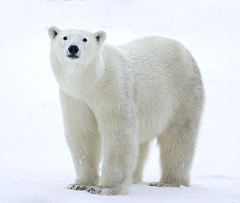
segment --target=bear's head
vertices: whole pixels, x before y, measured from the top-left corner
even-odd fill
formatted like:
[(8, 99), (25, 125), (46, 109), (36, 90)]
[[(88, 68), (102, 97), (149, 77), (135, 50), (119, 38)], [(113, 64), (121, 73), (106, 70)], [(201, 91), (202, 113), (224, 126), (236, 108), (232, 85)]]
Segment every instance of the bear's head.
[(61, 30), (56, 27), (51, 27), (48, 29), (48, 33), (50, 37), (51, 41), (51, 47), (53, 54), (55, 54), (58, 60), (61, 64), (68, 63), (73, 64), (75, 63), (85, 65), (90, 62), (93, 58), (94, 57), (98, 56), (101, 48), (101, 46), (104, 41), (106, 37), (106, 33), (103, 31), (101, 31), (94, 33), (84, 30), (79, 30), (71, 29)]

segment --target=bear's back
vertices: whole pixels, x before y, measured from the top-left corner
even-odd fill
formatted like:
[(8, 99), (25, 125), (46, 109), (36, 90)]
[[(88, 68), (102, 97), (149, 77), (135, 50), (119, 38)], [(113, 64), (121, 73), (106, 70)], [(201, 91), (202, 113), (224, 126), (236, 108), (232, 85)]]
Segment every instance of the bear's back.
[(168, 56), (172, 56), (173, 54), (180, 53), (179, 51), (186, 49), (178, 42), (174, 40), (166, 38), (155, 36), (149, 36), (147, 37), (140, 38), (129, 42), (123, 45), (118, 46), (128, 57), (136, 59), (139, 57), (139, 59), (144, 60), (151, 59), (148, 57), (159, 57), (163, 56), (164, 59)]

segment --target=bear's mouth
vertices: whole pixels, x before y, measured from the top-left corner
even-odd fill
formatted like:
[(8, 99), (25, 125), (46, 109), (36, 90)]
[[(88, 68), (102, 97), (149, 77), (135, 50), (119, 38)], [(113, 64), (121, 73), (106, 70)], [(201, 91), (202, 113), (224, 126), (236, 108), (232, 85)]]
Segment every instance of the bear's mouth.
[(75, 59), (80, 58), (76, 55), (74, 54), (70, 54), (66, 57), (72, 58), (70, 59)]

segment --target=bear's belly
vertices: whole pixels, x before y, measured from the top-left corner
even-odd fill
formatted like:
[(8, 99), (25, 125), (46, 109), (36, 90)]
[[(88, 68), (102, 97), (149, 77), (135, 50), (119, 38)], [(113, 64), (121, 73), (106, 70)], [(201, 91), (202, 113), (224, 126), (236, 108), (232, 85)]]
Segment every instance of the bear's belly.
[(172, 112), (168, 112), (160, 109), (155, 108), (153, 109), (139, 110), (138, 113), (138, 140), (139, 144), (140, 144), (153, 139), (161, 135), (165, 130), (168, 126), (172, 117)]

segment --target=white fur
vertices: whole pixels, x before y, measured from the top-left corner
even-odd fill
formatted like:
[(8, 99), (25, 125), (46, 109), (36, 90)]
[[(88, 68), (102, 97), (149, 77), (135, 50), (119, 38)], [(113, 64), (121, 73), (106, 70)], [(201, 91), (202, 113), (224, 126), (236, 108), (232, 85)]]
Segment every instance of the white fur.
[[(131, 182), (138, 182), (142, 180), (142, 172), (149, 148), (150, 141), (157, 137), (161, 152), (161, 159), (162, 176), (159, 182), (149, 184), (157, 186), (189, 186), (191, 168), (204, 100), (203, 86), (200, 73), (197, 65), (191, 54), (179, 43), (170, 39), (152, 36), (138, 39), (121, 46), (114, 46), (104, 43), (106, 36), (105, 31), (100, 31), (94, 34), (85, 30), (60, 30), (55, 27), (50, 27), (49, 32), (51, 40), (51, 61), (54, 74), (59, 84), (66, 139), (72, 155), (77, 177), (75, 182), (67, 188), (86, 190), (92, 193), (112, 195), (126, 193)], [(79, 47), (79, 59), (69, 59), (66, 54), (68, 47), (73, 44)], [(99, 179), (98, 169), (101, 156), (101, 143), (104, 156), (101, 179)], [(88, 42), (83, 42), (82, 38), (87, 38)], [(62, 40), (65, 35), (68, 40)]]

